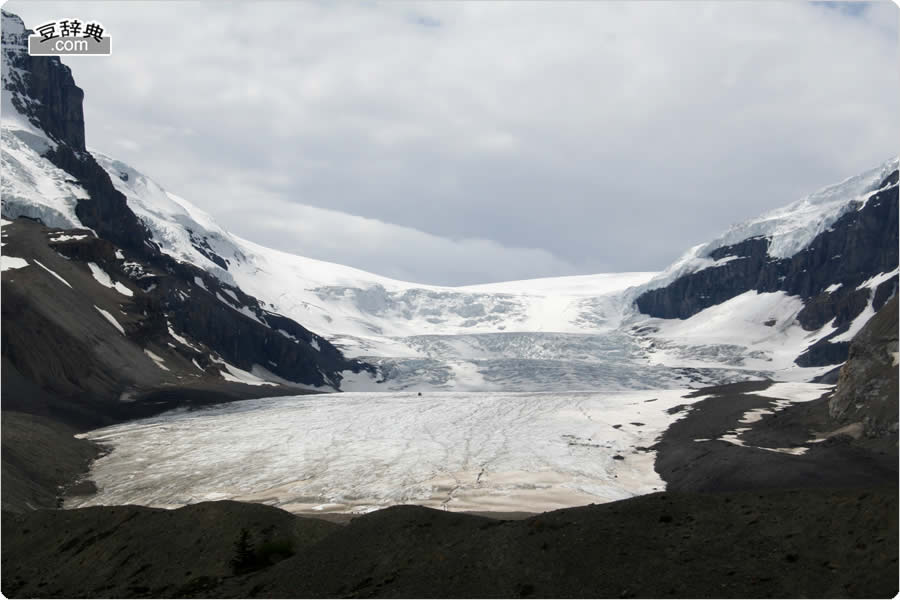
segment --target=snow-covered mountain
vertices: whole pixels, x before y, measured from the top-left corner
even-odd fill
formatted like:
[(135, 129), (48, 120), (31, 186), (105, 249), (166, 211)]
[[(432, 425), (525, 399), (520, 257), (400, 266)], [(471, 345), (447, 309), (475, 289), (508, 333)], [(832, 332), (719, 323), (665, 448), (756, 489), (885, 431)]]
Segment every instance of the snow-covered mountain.
[(225, 231), (212, 217), (128, 165), (95, 151), (94, 156), (150, 232), (162, 251), (181, 261), (188, 262), (260, 299), (267, 309), (298, 321), (326, 338), (349, 355), (380, 365), (382, 384), (369, 377), (341, 388), (390, 389), (425, 388), (482, 389), (486, 388), (541, 389), (569, 386), (581, 389), (599, 386), (626, 387), (634, 385), (632, 369), (613, 368), (615, 356), (630, 361), (629, 337), (616, 334), (627, 306), (620, 300), (624, 289), (647, 282), (655, 273), (604, 274), (458, 287), (425, 285), (395, 280), (341, 265), (288, 254), (256, 244)]
[[(322, 379), (345, 390), (398, 389), (498, 390), (511, 391), (626, 389), (716, 383), (752, 378), (806, 379), (826, 373), (846, 358), (847, 341), (897, 288), (897, 159), (733, 228), (711, 242), (694, 247), (663, 273), (600, 274), (458, 287), (423, 285), (391, 279), (349, 267), (279, 252), (229, 233), (204, 212), (131, 166), (99, 152), (86, 150), (77, 129), (80, 115), (40, 112), (45, 69), (21, 54), (22, 23), (4, 13), (3, 217), (30, 217), (50, 227), (85, 229), (132, 252), (156, 252), (191, 270), (189, 286), (288, 340), (297, 342), (296, 335), (278, 324), (288, 321), (309, 328), (302, 341), (315, 351), (326, 344), (379, 368), (377, 373), (358, 369)], [(53, 84), (70, 92), (66, 106), (80, 100), (80, 89), (57, 74)], [(255, 372), (262, 380), (283, 381), (259, 362)], [(57, 59), (58, 70), (69, 72)]]
[(806, 367), (835, 365), (845, 361), (850, 340), (897, 290), (898, 258), (898, 161), (895, 157), (877, 168), (824, 189), (786, 207), (732, 228), (713, 242), (691, 249), (684, 257), (641, 289), (635, 300), (639, 311), (663, 319), (686, 319), (686, 325), (662, 326), (682, 340), (695, 329), (691, 324), (718, 315), (722, 340), (730, 336), (745, 341), (768, 337), (763, 329), (756, 332), (735, 330), (734, 325), (748, 315), (769, 310), (768, 320), (751, 319), (753, 325), (765, 325), (777, 331), (797, 323), (805, 333), (801, 340), (785, 342), (778, 349), (793, 355), (795, 364)]
[[(891, 220), (885, 219), (888, 235), (869, 239), (863, 247), (888, 252), (881, 262), (852, 267), (849, 290), (868, 301), (859, 310), (810, 328), (801, 321), (811, 297), (788, 289), (788, 277), (767, 288), (750, 284), (718, 302), (702, 305), (690, 315), (646, 315), (637, 310), (644, 299), (675, 287), (682, 301), (691, 301), (691, 292), (676, 287), (696, 276), (715, 278), (722, 265), (747, 263), (740, 244), (765, 242), (766, 264), (792, 260), (854, 218), (853, 225), (873, 211), (895, 208), (897, 159), (772, 212), (736, 226), (712, 242), (694, 248), (663, 273), (604, 274), (453, 287), (423, 285), (395, 280), (347, 267), (272, 250), (230, 234), (215, 223), (213, 218), (126, 164), (96, 152), (94, 156), (149, 229), (161, 249), (251, 293), (273, 311), (284, 314), (322, 334), (348, 354), (379, 365), (383, 382), (351, 380), (344, 389), (615, 389), (689, 383), (710, 383), (750, 377), (809, 378), (834, 368), (843, 358), (799, 367), (794, 361), (816, 343), (848, 341), (883, 302), (874, 301), (877, 295), (888, 297), (896, 284), (896, 239), (889, 236)], [(813, 285), (814, 292), (836, 297), (848, 274), (831, 264), (828, 272)], [(748, 270), (757, 274), (765, 269), (753, 263)]]
[(648, 281), (655, 273), (624, 273), (459, 287), (431, 286), (395, 280), (353, 268), (276, 251), (231, 234), (219, 226), (211, 216), (167, 190), (132, 167), (95, 151), (92, 155), (109, 174), (116, 188), (127, 197), (129, 206), (148, 227), (163, 252), (204, 269), (224, 281), (239, 286), (266, 302), (267, 306), (300, 321), (330, 337), (358, 337), (362, 345), (381, 338), (413, 335), (544, 331), (582, 333), (586, 328), (577, 322), (585, 300)]

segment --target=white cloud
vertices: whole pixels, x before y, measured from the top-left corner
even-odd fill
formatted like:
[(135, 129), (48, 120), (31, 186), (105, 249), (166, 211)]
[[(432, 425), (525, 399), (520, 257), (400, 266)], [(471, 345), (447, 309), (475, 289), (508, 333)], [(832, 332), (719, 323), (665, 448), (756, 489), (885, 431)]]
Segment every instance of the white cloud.
[[(207, 210), (236, 233), (282, 249), (296, 249), (289, 229), (262, 224), (289, 222), (293, 211), (313, 207), (365, 217), (446, 240), (425, 254), (400, 244), (425, 242), (413, 237), (366, 235), (389, 247), (370, 254), (349, 252), (317, 235), (304, 252), (377, 272), (406, 271), (433, 283), (469, 283), (468, 276), (449, 270), (459, 249), (451, 239), (494, 240), (478, 264), (485, 278), (508, 279), (573, 266), (580, 271), (656, 269), (731, 224), (875, 165), (898, 151), (897, 8), (888, 3), (874, 4), (854, 15), (807, 3), (612, 3), (180, 3), (21, 3), (8, 4), (30, 24), (69, 14), (102, 21), (114, 38), (111, 58), (66, 58), (84, 91), (89, 145), (117, 154)], [(513, 247), (541, 248), (550, 260), (508, 259)]]
[(512, 248), (484, 239), (450, 239), (369, 218), (304, 205), (288, 204), (268, 212), (245, 211), (242, 216), (245, 229), (256, 239), (274, 235), (284, 235), (283, 249), (299, 255), (351, 265), (376, 264), (381, 266), (379, 274), (406, 281), (424, 281), (436, 270), (450, 281), (483, 282), (496, 281), (499, 273), (512, 280), (544, 275), (575, 274), (575, 268), (544, 250), (531, 248)]

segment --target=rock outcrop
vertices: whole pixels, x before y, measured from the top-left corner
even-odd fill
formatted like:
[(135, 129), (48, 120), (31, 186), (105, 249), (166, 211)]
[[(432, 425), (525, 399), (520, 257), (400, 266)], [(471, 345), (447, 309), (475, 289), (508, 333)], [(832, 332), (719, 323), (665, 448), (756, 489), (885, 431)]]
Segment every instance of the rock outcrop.
[(898, 358), (898, 300), (894, 295), (854, 338), (849, 347), (849, 358), (841, 369), (836, 389), (829, 403), (829, 415), (840, 425), (862, 423), (864, 435), (871, 437), (880, 437), (896, 433), (898, 428)]

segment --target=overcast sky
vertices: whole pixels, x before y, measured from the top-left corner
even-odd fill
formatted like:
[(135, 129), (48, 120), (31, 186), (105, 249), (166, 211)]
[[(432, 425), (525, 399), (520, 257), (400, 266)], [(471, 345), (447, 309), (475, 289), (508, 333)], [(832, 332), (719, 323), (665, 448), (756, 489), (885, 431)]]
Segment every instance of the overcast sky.
[(43, 2), (12, 0), (3, 8), (18, 13), (29, 27), (64, 17), (101, 21), (112, 38), (112, 57), (65, 57), (84, 93), (88, 146), (119, 158), (210, 213), (228, 230), (264, 245), (412, 281), (450, 285), (581, 273), (663, 269), (688, 247), (710, 239), (731, 225), (876, 165), (897, 154), (900, 135), (897, 7), (891, 3), (670, 2), (408, 3)]

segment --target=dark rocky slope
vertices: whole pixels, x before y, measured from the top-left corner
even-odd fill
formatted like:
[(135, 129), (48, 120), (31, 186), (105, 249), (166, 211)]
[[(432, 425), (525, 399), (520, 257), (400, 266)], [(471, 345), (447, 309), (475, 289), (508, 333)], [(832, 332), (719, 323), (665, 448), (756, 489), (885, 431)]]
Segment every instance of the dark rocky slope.
[[(898, 485), (898, 379), (897, 354), (898, 301), (895, 295), (854, 337), (850, 345), (850, 358), (842, 368), (835, 390), (814, 401), (796, 404), (763, 416), (754, 423), (740, 422), (750, 409), (775, 409), (775, 398), (764, 395), (771, 382), (750, 382), (700, 390), (693, 395), (708, 397), (685, 409), (685, 416), (670, 426), (655, 447), (658, 452), (655, 468), (671, 490), (720, 492), (724, 491), (799, 488), (835, 488)], [(744, 445), (734, 445), (719, 438), (737, 428), (745, 429), (740, 437)], [(802, 454), (780, 453), (772, 449), (800, 450)]]
[[(324, 340), (318, 341), (319, 351), (310, 346), (314, 335), (297, 324), (278, 316), (281, 333), (260, 321), (267, 315), (234, 287), (226, 297), (218, 281), (189, 266), (183, 272), (179, 264), (163, 264), (168, 270), (138, 261), (128, 254), (118, 259), (115, 245), (82, 231), (82, 239), (64, 239), (76, 234), (72, 229), (64, 236), (39, 224), (22, 219), (4, 227), (4, 253), (27, 258), (30, 266), (3, 272), (2, 354), (14, 377), (8, 381), (4, 372), (3, 408), (46, 415), (83, 428), (146, 415), (184, 403), (204, 403), (212, 400), (306, 392), (294, 383), (325, 386), (339, 379), (339, 370), (364, 368), (359, 362), (347, 360)], [(247, 371), (260, 364), (285, 381), (279, 385), (247, 385), (233, 379), (223, 361)], [(120, 285), (130, 296), (101, 284), (89, 268), (92, 263)], [(33, 383), (47, 398), (35, 398), (17, 386), (16, 376)], [(246, 308), (247, 314), (237, 310), (242, 307), (258, 308), (261, 318)], [(204, 287), (187, 277), (203, 277)], [(231, 298), (238, 307), (219, 299)], [(102, 312), (115, 320), (122, 332)]]
[[(685, 409), (685, 415), (669, 427), (654, 448), (657, 452), (655, 469), (665, 481), (667, 490), (691, 492), (713, 492), (792, 489), (822, 489), (857, 488), (898, 484), (897, 434), (876, 444), (858, 442), (843, 434), (838, 424), (828, 414), (828, 394), (813, 402), (800, 403), (764, 416), (754, 424), (739, 421), (751, 409), (774, 409), (777, 397), (764, 395), (771, 382), (748, 382), (698, 390), (694, 395), (707, 397)], [(745, 445), (741, 446), (718, 439), (737, 428), (747, 429), (739, 436)], [(798, 455), (773, 450), (788, 449), (804, 452)]]
[[(287, 379), (304, 381), (322, 384), (325, 369), (340, 369), (350, 362), (322, 341), (316, 361), (309, 343), (314, 335), (292, 322), (280, 323), (282, 330), (294, 333), (291, 340), (221, 302), (212, 293), (169, 273), (126, 258), (118, 259), (114, 245), (81, 231), (81, 239), (65, 239), (56, 231), (23, 218), (3, 228), (4, 255), (27, 256), (28, 266), (2, 273), (2, 379), (2, 503), (5, 511), (55, 507), (62, 490), (84, 472), (97, 450), (92, 444), (72, 437), (80, 430), (150, 415), (177, 406), (192, 406), (252, 397), (310, 393)], [(263, 359), (284, 365), (285, 382), (275, 385), (257, 386), (224, 379), (230, 375), (222, 360), (248, 370)], [(93, 275), (87, 263), (95, 264), (131, 296), (102, 285)], [(100, 311), (104, 311), (123, 328), (123, 334)], [(208, 290), (218, 290), (210, 277)], [(234, 290), (235, 298), (248, 300)], [(159, 358), (161, 367), (147, 352)], [(80, 234), (68, 230), (66, 237)]]
[[(5, 595), (89, 597), (201, 596), (210, 583), (246, 568), (260, 569), (305, 550), (340, 527), (324, 521), (301, 518), (268, 506), (223, 501), (193, 505), (176, 511), (129, 506), (88, 508), (75, 511), (41, 511), (22, 514), (3, 513), (3, 591)], [(238, 558), (236, 547), (244, 531), (248, 532), (245, 546), (254, 553), (244, 558), (245, 565), (231, 563)]]
[[(503, 521), (403, 505), (362, 516), (343, 526), (296, 517), (273, 508), (228, 502), (204, 503), (169, 512), (132, 506), (3, 514), (3, 593), (11, 597), (588, 597), (890, 597), (897, 593), (897, 492), (895, 487), (868, 490), (753, 492), (711, 495), (668, 493), (551, 512), (516, 521)], [(241, 549), (240, 540), (245, 529), (248, 543)]]
[[(833, 319), (836, 330), (796, 360), (802, 367), (842, 363), (846, 359), (849, 343), (829, 343), (829, 339), (843, 333), (871, 302), (876, 312), (897, 290), (897, 276), (880, 284), (873, 292), (866, 288), (856, 289), (861, 283), (878, 274), (891, 271), (898, 266), (898, 172), (894, 171), (875, 188), (886, 188), (875, 194), (860, 208), (846, 212), (827, 230), (816, 236), (808, 246), (790, 258), (774, 259), (768, 255), (770, 239), (763, 237), (749, 238), (737, 244), (716, 249), (708, 256), (716, 260), (728, 257), (738, 257), (725, 263), (682, 276), (667, 286), (646, 291), (635, 300), (639, 311), (654, 317), (684, 319), (750, 290), (761, 292), (783, 291), (800, 297), (805, 301), (805, 307), (797, 317), (805, 330), (817, 330)], [(830, 292), (825, 290), (836, 283), (841, 287)]]
[(2, 510), (20, 511), (24, 509), (56, 508), (67, 487), (82, 473), (97, 455), (98, 450), (93, 443), (73, 437), (76, 431), (55, 421), (34, 415), (5, 410), (2, 415), (2, 473)]
[(84, 187), (90, 197), (79, 201), (75, 212), (83, 224), (95, 230), (99, 236), (147, 257), (159, 255), (158, 248), (153, 244), (145, 227), (128, 208), (124, 196), (115, 190), (106, 173), (85, 149), (85, 127), (82, 104), (85, 92), (75, 84), (70, 68), (62, 63), (58, 57), (30, 56), (27, 52), (27, 36), (31, 31), (16, 35), (6, 30), (24, 29), (21, 18), (4, 10), (2, 14), (4, 25), (2, 59), (8, 68), (2, 92), (17, 111), (28, 119), (33, 126), (47, 134), (56, 144), (56, 148), (49, 148), (44, 155), (53, 164), (71, 175), (73, 181)]

